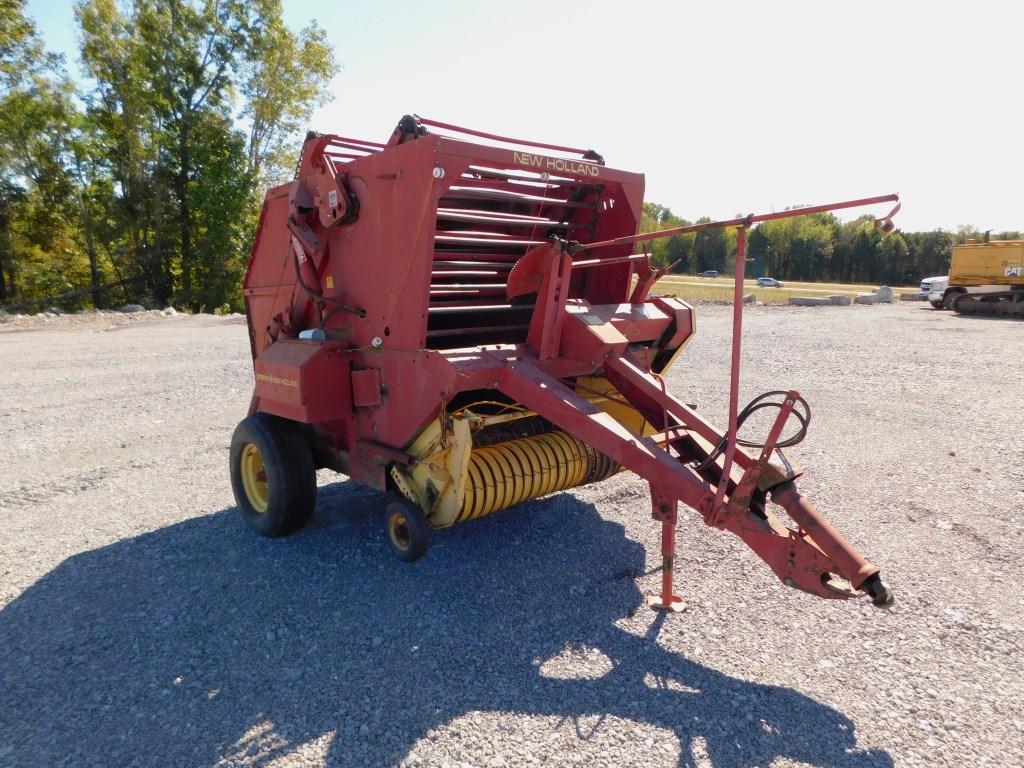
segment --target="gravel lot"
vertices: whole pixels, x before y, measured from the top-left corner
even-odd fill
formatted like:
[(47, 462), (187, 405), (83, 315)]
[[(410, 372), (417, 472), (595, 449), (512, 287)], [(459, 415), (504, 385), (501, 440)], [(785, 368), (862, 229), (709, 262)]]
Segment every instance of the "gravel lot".
[[(739, 540), (683, 515), (679, 581), (692, 609), (668, 618), (641, 607), (643, 594), (657, 589), (658, 528), (650, 519), (645, 485), (632, 474), (530, 504), (439, 535), (428, 558), (409, 567), (389, 555), (381, 528), (379, 495), (324, 472), (317, 514), (310, 528), (287, 540), (267, 541), (250, 534), (234, 511), (227, 475), (227, 445), (250, 399), (251, 366), (241, 318), (81, 316), (0, 324), (0, 435), (6, 462), (0, 485), (0, 765), (7, 766), (542, 766), (1021, 766), (1024, 753), (1024, 567), (1023, 322), (955, 316), (908, 304), (879, 307), (753, 308), (747, 312), (744, 400), (766, 389), (797, 387), (815, 410), (810, 436), (793, 454), (808, 469), (800, 488), (875, 562), (896, 591), (897, 606), (885, 613), (863, 602), (824, 601), (784, 588)], [(725, 417), (729, 308), (699, 307), (699, 334), (670, 377), (674, 391), (719, 422)]]

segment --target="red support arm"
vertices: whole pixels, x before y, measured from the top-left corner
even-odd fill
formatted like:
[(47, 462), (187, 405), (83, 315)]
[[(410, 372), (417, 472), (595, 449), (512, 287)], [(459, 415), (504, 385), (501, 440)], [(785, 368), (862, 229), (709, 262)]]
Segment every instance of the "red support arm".
[(888, 214), (876, 220), (876, 225), (884, 229), (891, 229), (891, 219), (898, 211), (900, 207), (898, 194), (880, 196), (800, 208), (765, 214), (751, 214), (744, 217), (684, 226), (644, 233), (598, 242), (572, 245), (570, 249), (572, 253), (591, 250), (609, 246), (641, 242), (679, 235), (729, 227), (741, 227), (748, 228), (756, 223), (864, 206), (887, 202), (898, 203)]

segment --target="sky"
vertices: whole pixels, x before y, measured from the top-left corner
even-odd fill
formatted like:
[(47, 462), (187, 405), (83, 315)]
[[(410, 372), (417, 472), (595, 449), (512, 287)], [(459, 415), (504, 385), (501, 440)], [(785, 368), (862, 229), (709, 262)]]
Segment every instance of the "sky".
[[(342, 68), (330, 85), (334, 99), (312, 115), (313, 129), (384, 142), (401, 115), (409, 113), (514, 137), (597, 149), (612, 167), (646, 173), (646, 199), (667, 206), (678, 216), (719, 218), (898, 192), (904, 203), (896, 225), (908, 231), (971, 225), (983, 230), (1024, 230), (1024, 125), (1021, 88), (1024, 72), (1020, 44), (1024, 7), (1008, 0), (848, 2), (691, 2), (539, 0), (453, 0), (368, 2), (284, 0), (286, 21), (296, 30), (314, 19), (326, 32)], [(29, 0), (27, 6), (50, 49), (66, 53), (71, 73), (77, 70), (77, 34), (69, 0)]]

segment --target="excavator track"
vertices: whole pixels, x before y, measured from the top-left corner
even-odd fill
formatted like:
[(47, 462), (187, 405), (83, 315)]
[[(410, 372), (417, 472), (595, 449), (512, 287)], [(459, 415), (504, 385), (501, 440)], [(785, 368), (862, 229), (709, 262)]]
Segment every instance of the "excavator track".
[(1024, 319), (1024, 290), (1015, 290), (997, 293), (977, 294), (963, 294), (954, 302), (954, 307), (958, 314), (975, 316), (1006, 317)]

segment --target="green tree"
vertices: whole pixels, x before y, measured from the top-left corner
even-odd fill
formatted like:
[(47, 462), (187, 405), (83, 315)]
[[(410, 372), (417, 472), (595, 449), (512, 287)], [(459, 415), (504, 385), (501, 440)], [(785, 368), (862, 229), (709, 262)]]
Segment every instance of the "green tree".
[(0, 6), (0, 182), (3, 186), (4, 214), (0, 220), (3, 254), (0, 258), (0, 300), (16, 296), (27, 297), (65, 290), (78, 275), (79, 259), (73, 238), (75, 225), (74, 182), (66, 167), (70, 152), (72, 129), (79, 116), (72, 97), (73, 87), (64, 72), (62, 58), (46, 52), (33, 25), (25, 16), (22, 0), (5, 0)]
[(194, 303), (209, 310), (228, 304), (234, 311), (242, 309), (240, 286), (247, 260), (254, 222), (250, 215), (251, 207), (252, 177), (247, 173), (239, 173), (246, 163), (245, 141), (241, 132), (234, 130), (228, 118), (214, 114), (208, 114), (195, 124), (195, 168), (190, 195), (193, 203), (196, 259), (194, 270)]
[[(662, 267), (678, 262), (674, 272), (693, 272), (693, 249), (694, 235), (689, 233), (652, 241), (642, 244), (651, 255), (652, 264), (656, 267)], [(676, 216), (669, 209), (654, 203), (644, 203), (640, 227), (640, 232), (648, 232), (679, 227), (688, 226), (691, 222)]]
[(851, 246), (851, 255), (852, 259), (850, 280), (857, 282), (866, 282), (871, 281), (878, 270), (879, 263), (877, 246), (878, 238), (873, 229), (869, 229), (863, 222), (857, 222), (858, 226), (855, 231)]
[(25, 15), (25, 0), (0, 0), (0, 84), (5, 90), (17, 86), (26, 74), (26, 70), (34, 71), (36, 63), (45, 57), (44, 49), (33, 24)]
[[(720, 228), (696, 232), (693, 248), (695, 260), (695, 267), (698, 272), (709, 270), (724, 272), (726, 268), (726, 262), (729, 250), (726, 232)], [(706, 223), (712, 221), (707, 217), (701, 217), (696, 223)]]
[(748, 236), (747, 246), (748, 258), (752, 260), (752, 275), (756, 277), (768, 275), (767, 263), (770, 252), (771, 242), (763, 227), (758, 226), (751, 230)]
[(9, 180), (0, 178), (0, 303), (17, 294), (17, 252), (13, 228), (18, 216), (18, 211), (25, 201), (25, 190)]
[(246, 151), (249, 172), (263, 188), (283, 181), (294, 170), (298, 146), (296, 139), (317, 107), (330, 99), (328, 83), (337, 71), (337, 64), (324, 32), (313, 21), (297, 35), (285, 25), (281, 16), (281, 0), (261, 0), (256, 6), (257, 23), (253, 25), (239, 73), (240, 89), (246, 101), (241, 117), (250, 123)]
[[(250, 21), (247, 5), (239, 0), (207, 0), (197, 5), (181, 0), (157, 0), (151, 3), (137, 0), (134, 10), (134, 25), (142, 37), (144, 70), (154, 101), (161, 129), (159, 137), (160, 179), (169, 181), (174, 198), (176, 228), (173, 238), (160, 238), (158, 246), (164, 252), (163, 261), (170, 262), (165, 249), (176, 245), (181, 303), (198, 309), (194, 279), (203, 266), (197, 264), (193, 195), (197, 155), (203, 151), (198, 145), (203, 134), (198, 125), (212, 115), (229, 116), (232, 103), (232, 71), (243, 50)], [(220, 135), (219, 140), (228, 140), (230, 136)]]
[(92, 156), (110, 183), (98, 182), (93, 188), (92, 202), (98, 209), (93, 220), (101, 219), (105, 226), (98, 226), (100, 246), (119, 279), (137, 274), (144, 276), (147, 291), (158, 301), (166, 302), (174, 291), (170, 251), (158, 242), (159, 236), (166, 228), (160, 221), (167, 193), (155, 183), (159, 162), (160, 122), (148, 84), (145, 47), (133, 16), (124, 16), (115, 0), (89, 0), (76, 5), (76, 15), (81, 31), (81, 58), (84, 70), (94, 81), (93, 87), (84, 96), (91, 128)]
[(283, 24), (280, 0), (152, 0), (136, 0), (122, 12), (115, 0), (83, 0), (76, 8), (82, 30), (82, 62), (97, 84), (88, 95), (89, 113), (99, 137), (97, 144), (115, 184), (92, 184), (98, 199), (107, 193), (106, 214), (92, 217), (116, 225), (91, 227), (99, 246), (122, 271), (141, 271), (155, 301), (210, 308), (227, 303), (240, 307), (240, 275), (255, 224), (255, 192), (261, 184), (280, 176), (284, 154), (317, 104), (325, 98), (325, 87), (337, 64), (322, 32), (312, 24), (297, 35)]

